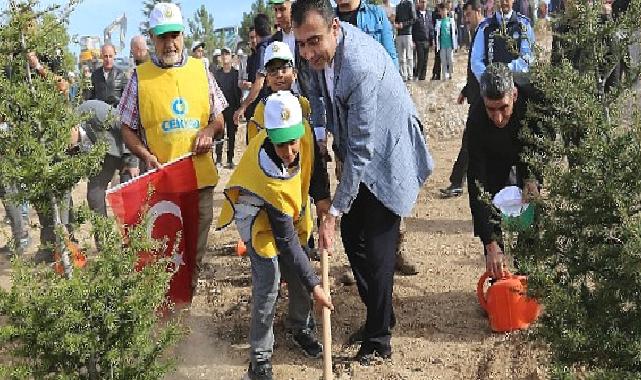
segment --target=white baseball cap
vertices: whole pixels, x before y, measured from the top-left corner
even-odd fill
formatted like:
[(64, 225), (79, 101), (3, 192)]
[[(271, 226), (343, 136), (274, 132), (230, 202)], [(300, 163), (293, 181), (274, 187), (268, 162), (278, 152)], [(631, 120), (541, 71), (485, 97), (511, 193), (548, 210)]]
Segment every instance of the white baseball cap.
[(265, 127), (267, 131), (268, 136), (273, 143), (278, 144), (294, 140), (299, 139), (303, 136), (305, 132), (301, 107), (298, 98), (289, 91), (279, 91), (269, 96), (266, 101), (264, 112)]
[(200, 47), (205, 48), (205, 42), (203, 41), (195, 41), (192, 46), (192, 51), (193, 51)]
[(287, 43), (276, 41), (268, 45), (265, 51), (264, 60), (266, 66), (271, 60), (276, 59), (292, 62), (294, 61), (293, 55)]
[(157, 36), (161, 35), (168, 32), (183, 32), (184, 30), (183, 18), (179, 7), (175, 4), (171, 3), (157, 3), (154, 7), (150, 14), (149, 25), (151, 31)]
[(213, 56), (216, 56), (221, 55), (221, 49), (215, 49), (213, 53)]

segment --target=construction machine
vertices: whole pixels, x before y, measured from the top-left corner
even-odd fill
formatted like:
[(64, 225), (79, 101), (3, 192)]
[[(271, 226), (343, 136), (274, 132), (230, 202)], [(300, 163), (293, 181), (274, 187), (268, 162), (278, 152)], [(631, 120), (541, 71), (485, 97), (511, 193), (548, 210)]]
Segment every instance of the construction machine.
[[(117, 18), (110, 24), (104, 29), (103, 35), (105, 44), (109, 43), (113, 45), (116, 49), (116, 54), (124, 50), (126, 45), (125, 42), (125, 37), (127, 29), (127, 19), (125, 13)], [(112, 42), (112, 34), (117, 27), (119, 30), (119, 44), (117, 45)]]
[[(102, 44), (110, 43), (114, 46), (116, 53), (121, 52), (125, 49), (126, 44), (125, 39), (127, 28), (127, 20), (125, 13), (118, 17), (105, 28), (103, 32), (103, 40), (98, 36), (93, 36), (87, 35), (74, 38), (73, 42), (78, 43), (81, 49), (79, 59), (79, 69), (83, 66), (88, 66), (93, 70), (99, 66), (101, 62), (101, 54), (100, 49)], [(112, 33), (119, 28), (119, 44), (112, 43)], [(117, 66), (129, 66), (127, 59), (117, 61)]]

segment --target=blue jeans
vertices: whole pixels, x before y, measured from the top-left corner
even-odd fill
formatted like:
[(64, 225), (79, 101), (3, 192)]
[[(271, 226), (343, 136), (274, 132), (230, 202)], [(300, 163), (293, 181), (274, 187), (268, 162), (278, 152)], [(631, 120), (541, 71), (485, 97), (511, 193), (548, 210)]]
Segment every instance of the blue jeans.
[(311, 313), (312, 305), (310, 293), (303, 285), (294, 270), (276, 257), (266, 258), (258, 255), (254, 250), (250, 242), (246, 244), (251, 263), (252, 277), (252, 308), (250, 332), (250, 359), (253, 366), (262, 361), (271, 360), (274, 342), (273, 323), (281, 275), (287, 283), (289, 299), (288, 312), (286, 327), (292, 331), (309, 330), (314, 329), (314, 321)]

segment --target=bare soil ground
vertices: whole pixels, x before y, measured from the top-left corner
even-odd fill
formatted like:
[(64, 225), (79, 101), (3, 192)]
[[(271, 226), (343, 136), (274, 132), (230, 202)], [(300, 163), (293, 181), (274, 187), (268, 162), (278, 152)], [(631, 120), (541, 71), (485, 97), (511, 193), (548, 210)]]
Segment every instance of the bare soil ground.
[[(453, 81), (410, 82), (409, 86), (429, 137), (428, 143), (436, 163), (436, 170), (426, 183), (411, 217), (405, 220), (407, 228), (405, 249), (409, 257), (418, 264), (419, 275), (395, 278), (394, 304), (398, 322), (393, 332), (393, 359), (365, 367), (350, 360), (359, 347), (346, 345), (347, 336), (363, 323), (365, 311), (354, 286), (348, 287), (333, 282), (332, 295), (336, 310), (332, 317), (333, 347), (337, 379), (521, 379), (532, 380), (548, 378), (545, 369), (545, 351), (528, 342), (523, 333), (497, 334), (491, 332), (488, 323), (477, 302), (475, 292), (476, 282), (484, 270), (481, 244), (473, 236), (467, 194), (454, 199), (440, 199), (438, 189), (447, 186), (451, 167), (457, 155), (468, 106), (456, 106), (456, 98), (465, 81), (466, 52), (459, 52), (456, 57), (456, 72)], [(168, 375), (166, 379), (240, 379), (246, 370), (248, 362), (248, 334), (251, 298), (251, 279), (248, 259), (235, 256), (229, 247), (237, 241), (237, 232), (231, 228), (222, 232), (212, 231), (209, 240), (209, 253), (192, 306), (183, 318), (190, 331), (171, 353), (178, 363), (176, 372)], [(286, 338), (283, 325), (287, 302), (280, 300), (275, 324), (276, 346), (273, 360), (275, 379), (321, 379), (321, 361), (305, 358)], [(331, 262), (330, 277), (337, 279), (346, 267), (347, 259), (339, 243)], [(7, 256), (0, 257), (0, 286), (10, 286), (10, 270)], [(222, 202), (221, 189), (229, 178), (230, 170), (221, 169), (222, 177), (216, 193), (216, 212)], [(85, 186), (80, 184), (73, 194), (78, 205), (85, 198)], [(0, 228), (0, 245), (4, 243), (10, 230), (4, 223)], [(31, 231), (32, 241), (37, 240), (37, 225)], [(32, 210), (31, 220), (36, 222), (37, 218)], [(241, 127), (239, 141), (245, 132)], [(429, 61), (431, 71), (433, 53)]]

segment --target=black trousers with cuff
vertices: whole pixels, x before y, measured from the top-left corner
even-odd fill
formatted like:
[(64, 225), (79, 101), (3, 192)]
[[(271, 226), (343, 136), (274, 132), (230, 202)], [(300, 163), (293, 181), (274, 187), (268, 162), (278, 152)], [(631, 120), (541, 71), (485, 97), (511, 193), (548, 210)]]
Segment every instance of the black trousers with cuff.
[[(229, 110), (224, 110), (223, 114), (225, 126), (225, 132), (227, 139), (227, 163), (233, 163), (235, 144), (236, 134), (238, 127), (235, 123), (234, 125), (233, 116), (235, 110), (231, 109)], [(222, 162), (223, 150), (223, 144), (220, 143), (215, 146), (216, 156), (216, 162)]]
[(380, 354), (391, 353), (391, 329), (395, 322), (392, 300), (394, 271), (396, 258), (396, 250), (399, 239), (401, 218), (383, 205), (365, 185), (361, 184), (356, 198), (349, 212), (342, 217), (340, 226), (343, 244), (354, 274), (361, 300), (366, 305), (367, 313), (363, 342), (363, 347), (375, 348)]
[(467, 172), (468, 163), (469, 159), (468, 144), (468, 137), (467, 128), (464, 128), (461, 144), (461, 147), (458, 154), (457, 158), (453, 166), (451, 174), (449, 179), (451, 186), (456, 187), (462, 188)]

